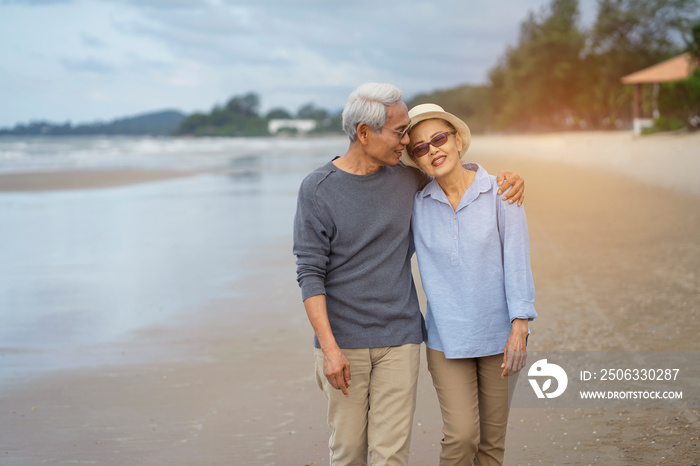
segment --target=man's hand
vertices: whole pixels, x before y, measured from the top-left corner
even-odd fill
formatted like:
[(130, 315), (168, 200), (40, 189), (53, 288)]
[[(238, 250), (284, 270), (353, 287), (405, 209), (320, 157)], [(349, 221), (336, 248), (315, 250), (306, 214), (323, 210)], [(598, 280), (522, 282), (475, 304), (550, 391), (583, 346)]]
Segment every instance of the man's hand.
[(329, 382), (334, 388), (342, 391), (345, 396), (349, 396), (347, 389), (351, 385), (350, 376), (350, 366), (349, 362), (344, 354), (338, 346), (333, 334), (328, 318), (326, 306), (326, 296), (322, 294), (310, 297), (303, 301), (311, 324), (317, 337), (324, 356), (323, 368), (324, 374)]
[(337, 389), (341, 390), (346, 397), (349, 396), (347, 389), (351, 386), (350, 371), (350, 364), (343, 352), (338, 348), (337, 348), (324, 353), (324, 361), (323, 366), (324, 374), (332, 386)]
[(516, 172), (510, 171), (500, 171), (497, 176), (497, 183), (500, 187), (498, 191), (499, 195), (504, 193), (509, 188), (511, 189), (504, 195), (503, 200), (508, 200), (509, 204), (511, 204), (517, 200), (519, 208), (524, 203), (524, 179), (519, 176)]
[(504, 358), (501, 367), (503, 369), (501, 377), (504, 378), (519, 371), (525, 366), (527, 357), (526, 347), (528, 323), (528, 319), (514, 319), (512, 323), (512, 329), (504, 348)]

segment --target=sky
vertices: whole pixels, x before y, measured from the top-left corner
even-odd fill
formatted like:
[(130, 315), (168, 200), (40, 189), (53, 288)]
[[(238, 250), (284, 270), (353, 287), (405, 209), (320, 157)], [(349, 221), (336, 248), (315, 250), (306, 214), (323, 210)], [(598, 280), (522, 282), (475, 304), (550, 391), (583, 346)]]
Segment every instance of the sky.
[[(164, 109), (209, 112), (215, 104), (224, 105), (231, 97), (255, 91), (261, 98), (261, 112), (280, 106), (294, 113), (307, 102), (332, 111), (341, 109), (350, 91), (364, 82), (392, 82), (404, 90), (407, 100), (417, 93), (488, 81), (488, 74), (509, 45), (516, 44), (520, 25), (530, 12), (540, 12), (550, 0), (406, 0), (399, 2), (372, 0), (335, 1), (323, 0), (0, 0), (0, 128), (37, 120), (78, 123), (102, 121)], [(595, 0), (581, 0), (583, 22), (593, 22)]]

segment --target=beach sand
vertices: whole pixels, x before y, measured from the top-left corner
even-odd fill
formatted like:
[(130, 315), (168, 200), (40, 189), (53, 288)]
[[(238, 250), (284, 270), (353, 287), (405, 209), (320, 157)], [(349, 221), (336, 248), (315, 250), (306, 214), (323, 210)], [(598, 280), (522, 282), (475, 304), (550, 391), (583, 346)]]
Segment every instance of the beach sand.
[[(311, 330), (305, 315), (295, 277), (290, 238), (255, 252), (254, 272), (231, 286), (239, 295), (218, 299), (176, 320), (138, 332), (131, 340), (100, 350), (118, 353), (121, 364), (58, 371), (6, 387), (0, 394), (0, 464), (201, 465), (328, 465), (325, 401), (314, 380)], [(475, 138), (469, 159), (480, 162), (491, 174), (508, 167), (527, 179), (526, 203), (539, 317), (532, 325), (529, 350), (691, 351), (699, 355), (700, 210), (694, 182), (700, 140), (697, 135), (641, 139), (642, 168), (636, 167), (634, 154), (625, 153), (626, 161), (617, 161), (621, 149), (641, 141), (620, 133), (573, 135), (526, 136)], [(700, 410), (640, 409), (517, 409), (511, 410), (505, 463), (511, 465), (570, 464), (632, 465), (641, 464), (692, 465), (700, 460)], [(411, 456), (413, 465), (437, 465), (441, 424), (436, 398), (424, 362), (421, 368)], [(590, 150), (595, 145), (593, 164), (570, 160)], [(568, 149), (556, 159), (552, 140)], [(652, 177), (646, 173), (647, 166), (657, 167)]]
[(0, 192), (20, 192), (98, 188), (115, 187), (176, 178), (193, 175), (193, 172), (165, 170), (92, 170), (88, 171), (65, 171), (12, 173), (0, 174)]

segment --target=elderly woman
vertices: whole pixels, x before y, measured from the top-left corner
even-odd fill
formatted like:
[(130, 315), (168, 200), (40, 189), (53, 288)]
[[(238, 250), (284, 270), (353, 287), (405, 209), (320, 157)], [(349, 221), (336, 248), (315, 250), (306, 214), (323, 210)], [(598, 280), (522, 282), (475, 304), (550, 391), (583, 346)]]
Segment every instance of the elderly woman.
[(428, 299), (426, 318), (428, 367), (439, 399), (444, 425), (440, 465), (471, 465), (476, 458), (481, 466), (502, 464), (509, 407), (509, 377), (514, 380), (525, 363), (528, 322), (537, 316), (533, 306), (534, 289), (529, 260), (529, 243), (525, 214), (522, 208), (500, 201), (496, 179), (475, 163), (461, 164), (470, 143), (470, 130), (463, 121), (434, 104), (423, 104), (411, 109), (410, 143), (403, 152), (404, 164), (416, 167), (435, 179), (415, 195), (412, 226), (422, 283)]

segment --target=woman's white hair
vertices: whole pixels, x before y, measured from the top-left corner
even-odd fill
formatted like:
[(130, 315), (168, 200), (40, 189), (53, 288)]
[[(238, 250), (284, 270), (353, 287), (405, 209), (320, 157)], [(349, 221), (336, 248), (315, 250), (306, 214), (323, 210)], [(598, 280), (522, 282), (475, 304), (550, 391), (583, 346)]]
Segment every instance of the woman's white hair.
[(355, 141), (357, 132), (357, 126), (361, 123), (365, 123), (376, 133), (380, 132), (387, 120), (387, 107), (394, 105), (401, 101), (403, 92), (397, 87), (392, 84), (384, 83), (368, 83), (359, 87), (350, 94), (342, 114), (342, 119), (343, 129), (349, 137), (351, 141)]

